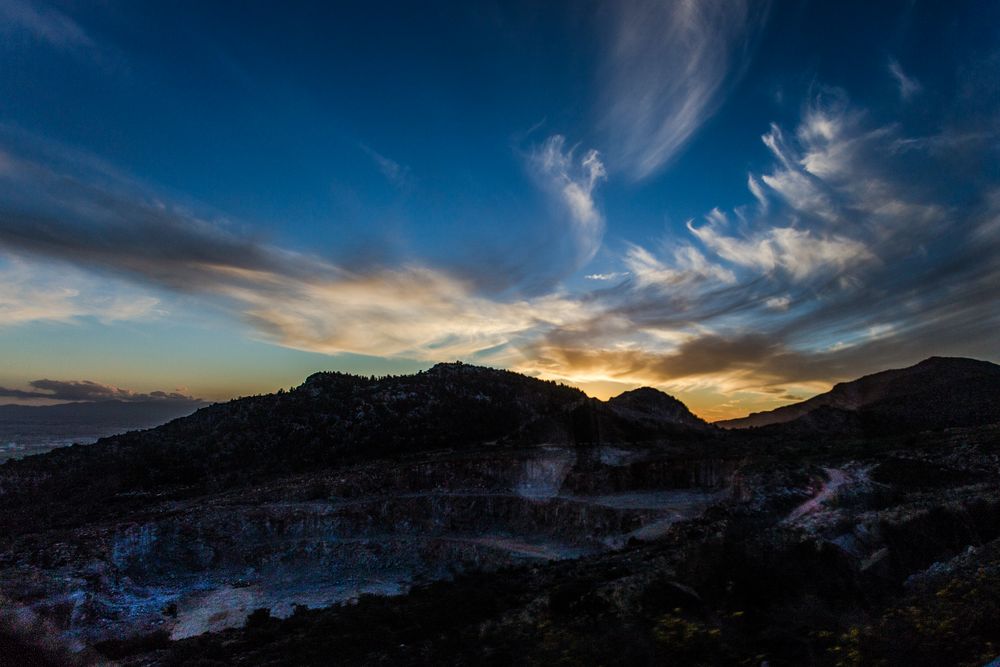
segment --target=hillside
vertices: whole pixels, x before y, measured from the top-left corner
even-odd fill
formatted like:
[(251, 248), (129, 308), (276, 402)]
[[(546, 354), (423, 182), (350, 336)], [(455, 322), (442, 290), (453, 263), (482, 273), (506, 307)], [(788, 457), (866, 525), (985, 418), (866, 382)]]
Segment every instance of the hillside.
[[(847, 651), (855, 664), (984, 664), (1000, 641), (995, 605), (1000, 558), (1000, 507), (995, 366), (979, 362), (934, 359), (837, 387), (838, 406), (822, 405), (791, 421), (739, 432), (707, 425), (670, 395), (644, 387), (601, 402), (571, 388), (505, 371), (447, 363), (415, 375), (377, 378), (317, 372), (294, 390), (214, 405), (155, 429), (121, 435), (0, 465), (0, 651), (26, 658), (50, 646), (54, 664), (125, 664), (130, 665), (327, 664), (333, 654), (344, 664), (804, 664), (838, 665)], [(68, 663), (60, 647), (82, 647)]]
[[(191, 415), (147, 431), (135, 431), (101, 439), (94, 445), (69, 447), (0, 466), (6, 481), (7, 507), (23, 507), (27, 513), (37, 500), (75, 496), (79, 502), (62, 509), (74, 512), (96, 511), (106, 499), (131, 493), (183, 488), (189, 493), (225, 489), (256, 481), (384, 457), (399, 457), (432, 450), (462, 450), (481, 445), (513, 446), (543, 443), (569, 443), (690, 437), (710, 428), (691, 414), (676, 400), (659, 392), (655, 401), (638, 402), (627, 396), (605, 403), (589, 398), (577, 389), (510, 372), (457, 363), (441, 364), (418, 374), (377, 378), (325, 372), (314, 374), (292, 391), (238, 399), (204, 408)], [(6, 519), (14, 521), (19, 513), (11, 512)]]
[[(884, 371), (835, 385), (830, 391), (804, 401), (765, 412), (753, 413), (743, 418), (719, 421), (714, 425), (727, 429), (740, 429), (787, 423), (804, 418), (822, 408), (822, 413), (816, 413), (790, 429), (807, 430), (815, 423), (817, 428), (838, 430), (833, 424), (862, 421), (870, 428), (883, 432), (899, 429), (917, 431), (950, 426), (964, 426), (1000, 421), (1000, 366), (989, 362), (964, 358), (931, 357), (911, 367)], [(844, 414), (834, 417), (837, 412), (857, 414)]]

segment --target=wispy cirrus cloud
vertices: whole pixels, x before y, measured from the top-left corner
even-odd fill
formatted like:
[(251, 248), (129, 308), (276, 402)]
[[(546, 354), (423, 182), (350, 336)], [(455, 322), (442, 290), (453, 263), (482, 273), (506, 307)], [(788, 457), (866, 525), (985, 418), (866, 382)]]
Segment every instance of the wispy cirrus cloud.
[(393, 185), (404, 190), (410, 188), (413, 184), (413, 179), (412, 172), (410, 168), (378, 152), (366, 145), (362, 144), (361, 148), (375, 164), (384, 177)]
[(576, 266), (582, 266), (591, 260), (600, 248), (605, 228), (605, 220), (595, 201), (595, 189), (608, 175), (598, 150), (589, 149), (577, 158), (575, 147), (567, 147), (565, 137), (561, 135), (552, 135), (530, 155), (530, 165), (542, 188), (551, 193), (568, 216), (576, 252)]
[(888, 71), (895, 80), (898, 86), (899, 94), (902, 99), (907, 101), (924, 89), (918, 80), (905, 73), (900, 64), (895, 58), (890, 58), (888, 62)]
[(780, 270), (787, 272), (790, 277), (797, 280), (806, 278), (818, 272), (825, 271), (840, 273), (855, 264), (873, 260), (874, 256), (862, 242), (838, 235), (819, 235), (807, 229), (797, 229), (793, 227), (773, 227), (749, 236), (740, 237), (727, 235), (723, 232), (728, 222), (722, 214), (720, 223), (710, 217), (707, 225), (697, 227), (689, 223), (688, 228), (704, 246), (729, 263), (767, 273)]
[(0, 34), (18, 32), (29, 35), (59, 49), (72, 50), (94, 47), (94, 42), (85, 30), (75, 21), (64, 13), (43, 3), (26, 0), (1, 0), (0, 5), (0, 25), (5, 25), (5, 28), (0, 28)]
[[(736, 393), (726, 410), (765, 408), (780, 395), (810, 393), (833, 381), (943, 353), (995, 356), (988, 343), (990, 329), (1000, 325), (1000, 296), (989, 285), (1000, 282), (1000, 215), (1000, 183), (979, 192), (973, 201), (952, 201), (957, 175), (932, 165), (961, 151), (969, 160), (994, 160), (991, 136), (950, 143), (950, 152), (939, 151), (940, 141), (923, 138), (910, 142), (899, 125), (877, 126), (840, 91), (826, 91), (808, 102), (798, 126), (789, 132), (775, 125), (761, 138), (774, 159), (769, 170), (748, 176), (747, 187), (757, 206), (738, 208), (732, 215), (714, 208), (700, 224), (688, 223), (689, 237), (670, 237), (654, 250), (629, 244), (621, 259), (629, 274), (625, 288), (611, 293), (601, 317), (539, 337), (523, 366), (551, 377), (625, 385), (656, 384), (681, 392), (707, 390)], [(923, 167), (918, 172), (909, 168), (915, 150)]]
[(669, 261), (656, 256), (645, 248), (634, 244), (629, 245), (623, 261), (639, 287), (653, 287), (663, 290), (669, 290), (676, 293), (685, 287), (700, 286), (710, 282), (728, 284), (734, 283), (736, 279), (731, 270), (723, 265), (708, 260), (702, 252), (689, 243), (680, 243), (669, 248), (672, 256)]
[(668, 164), (690, 140), (703, 123), (717, 111), (731, 85), (739, 78), (752, 42), (767, 13), (767, 3), (752, 3), (741, 0), (709, 0), (698, 2), (684, 0), (679, 2), (652, 2), (634, 1), (615, 3), (612, 12), (612, 28), (602, 75), (604, 89), (601, 100), (603, 123), (607, 130), (612, 164), (637, 180), (650, 176)]

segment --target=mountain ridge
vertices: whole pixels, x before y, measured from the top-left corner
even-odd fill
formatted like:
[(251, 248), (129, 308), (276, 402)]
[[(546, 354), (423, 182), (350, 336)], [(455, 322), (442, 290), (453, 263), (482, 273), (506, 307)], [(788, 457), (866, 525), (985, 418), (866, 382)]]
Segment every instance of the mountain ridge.
[[(818, 409), (826, 409), (825, 414), (829, 416), (831, 410), (849, 413), (868, 412), (891, 412), (902, 418), (907, 410), (904, 404), (908, 396), (916, 403), (923, 400), (930, 408), (938, 394), (954, 397), (964, 391), (969, 402), (988, 403), (990, 392), (1000, 389), (1000, 366), (990, 362), (968, 358), (932, 356), (909, 367), (881, 371), (850, 381), (838, 383), (828, 391), (801, 402), (762, 412), (752, 413), (746, 417), (714, 422), (716, 426), (725, 429), (740, 429), (788, 424), (804, 418)], [(924, 422), (928, 416), (915, 407), (911, 416), (916, 421)], [(989, 406), (984, 404), (982, 412), (989, 412)], [(952, 408), (960, 412), (962, 407), (953, 405)]]
[(183, 410), (194, 410), (211, 405), (208, 401), (197, 400), (183, 401), (154, 400), (144, 401), (124, 401), (112, 399), (97, 401), (77, 401), (46, 405), (29, 405), (10, 403), (0, 404), (0, 417), (20, 417), (47, 414), (78, 417), (97, 411), (113, 412), (117, 414), (133, 414), (147, 412), (168, 414), (175, 413), (175, 417), (185, 416)]
[[(548, 443), (566, 445), (703, 438), (716, 430), (690, 414), (680, 401), (660, 392), (629, 396), (607, 403), (588, 397), (579, 389), (503, 370), (455, 363), (440, 364), (417, 374), (375, 378), (332, 372), (314, 373), (293, 390), (240, 398), (204, 407), (193, 414), (145, 431), (134, 431), (104, 438), (91, 445), (63, 448), (3, 464), (0, 469), (23, 479), (43, 479), (41, 483), (97, 502), (125, 494), (168, 488), (184, 488), (194, 492), (224, 489), (280, 476), (333, 468), (366, 460), (403, 457), (433, 450), (459, 451), (481, 446), (514, 447)], [(670, 407), (667, 413), (657, 414), (656, 406)]]

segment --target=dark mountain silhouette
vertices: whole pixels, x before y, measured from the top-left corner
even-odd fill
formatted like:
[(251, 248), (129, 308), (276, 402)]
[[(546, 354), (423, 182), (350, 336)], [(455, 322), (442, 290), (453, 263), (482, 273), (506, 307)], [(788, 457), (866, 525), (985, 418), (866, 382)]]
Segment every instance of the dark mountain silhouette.
[(987, 424), (1000, 421), (1000, 366), (989, 362), (964, 358), (931, 357), (911, 367), (884, 371), (835, 385), (831, 390), (802, 402), (741, 418), (716, 422), (717, 426), (728, 429), (783, 425), (783, 430), (788, 432), (885, 433), (919, 431), (947, 427)]
[(450, 362), (413, 375), (372, 378), (333, 372), (315, 373), (293, 391), (242, 398), (214, 405), (150, 430), (131, 432), (101, 439), (93, 445), (58, 449), (51, 453), (5, 464), (24, 476), (38, 475), (65, 492), (72, 489), (94, 501), (117, 494), (173, 486), (211, 490), (380, 457), (399, 457), (430, 450), (460, 450), (478, 445), (509, 446), (545, 443), (571, 444), (682, 438), (715, 430), (691, 414), (679, 401), (653, 389), (630, 392), (606, 403), (591, 399), (578, 389), (506, 371)]
[(705, 421), (691, 413), (685, 404), (679, 400), (661, 391), (647, 387), (643, 387), (623, 393), (610, 399), (607, 404), (611, 410), (620, 416), (653, 424), (680, 424), (698, 428), (708, 426)]

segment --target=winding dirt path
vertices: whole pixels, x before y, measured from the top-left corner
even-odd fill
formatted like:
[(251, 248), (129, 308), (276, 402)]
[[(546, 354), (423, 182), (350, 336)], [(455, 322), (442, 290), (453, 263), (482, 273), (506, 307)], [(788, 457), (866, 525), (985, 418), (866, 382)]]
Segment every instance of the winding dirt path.
[(786, 522), (792, 522), (819, 509), (821, 505), (833, 497), (839, 488), (852, 480), (852, 476), (845, 470), (834, 468), (822, 468), (827, 475), (827, 479), (822, 485), (819, 491), (811, 498), (794, 509), (786, 518)]

